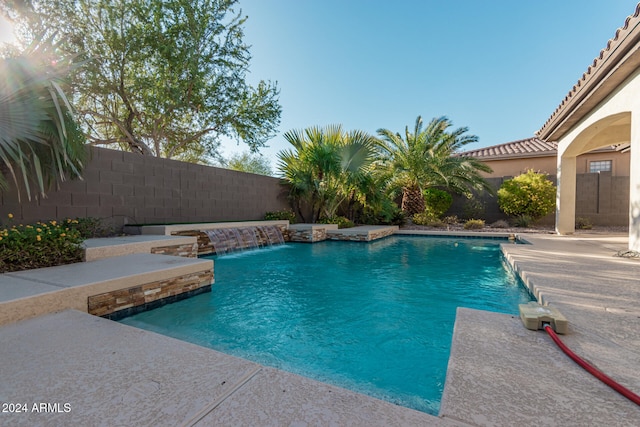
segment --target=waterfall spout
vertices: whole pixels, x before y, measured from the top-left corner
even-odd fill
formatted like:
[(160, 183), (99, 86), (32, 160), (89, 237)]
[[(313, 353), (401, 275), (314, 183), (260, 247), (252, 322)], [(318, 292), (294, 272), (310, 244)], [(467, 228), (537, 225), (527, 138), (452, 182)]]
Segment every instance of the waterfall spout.
[(249, 249), (280, 244), (284, 244), (284, 237), (279, 227), (272, 225), (268, 226), (256, 226), (236, 228), (224, 228), (201, 230), (208, 236), (215, 253), (219, 255), (245, 249)]

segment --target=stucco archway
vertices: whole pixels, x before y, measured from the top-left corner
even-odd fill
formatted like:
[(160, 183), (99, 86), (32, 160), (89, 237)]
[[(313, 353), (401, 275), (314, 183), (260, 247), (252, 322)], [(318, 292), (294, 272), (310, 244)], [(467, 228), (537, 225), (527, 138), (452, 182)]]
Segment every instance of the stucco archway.
[(599, 148), (610, 146), (625, 145), (630, 143), (631, 133), (631, 112), (627, 111), (606, 115), (609, 111), (604, 110), (602, 114), (594, 114), (578, 126), (559, 142), (557, 174), (558, 186), (556, 202), (556, 231), (560, 234), (572, 234), (575, 230), (576, 173), (576, 157), (580, 155)]

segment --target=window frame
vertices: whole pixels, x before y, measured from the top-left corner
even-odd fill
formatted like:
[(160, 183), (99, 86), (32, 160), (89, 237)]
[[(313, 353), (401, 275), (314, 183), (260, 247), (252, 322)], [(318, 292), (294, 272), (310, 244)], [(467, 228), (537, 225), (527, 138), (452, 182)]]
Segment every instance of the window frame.
[[(612, 172), (613, 166), (613, 161), (611, 160), (595, 160), (591, 161), (590, 159), (589, 164), (589, 173), (610, 172)], [(608, 165), (608, 169), (601, 168), (606, 164)], [(596, 170), (592, 170), (594, 169), (594, 165), (596, 165)]]

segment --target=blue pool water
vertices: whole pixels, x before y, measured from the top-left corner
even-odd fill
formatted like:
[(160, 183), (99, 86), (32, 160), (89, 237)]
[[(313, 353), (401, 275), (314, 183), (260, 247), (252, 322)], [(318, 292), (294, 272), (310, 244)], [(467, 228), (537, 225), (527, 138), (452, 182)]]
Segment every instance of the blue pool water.
[(505, 265), (497, 242), (472, 239), (446, 239), (409, 236), (393, 236), (373, 243), (324, 242), (313, 244), (289, 244), (231, 254), (215, 258), (215, 283), (211, 292), (124, 319), (122, 323), (154, 331), (268, 365), (334, 384), (432, 414), (437, 414), (444, 385), (456, 308), (467, 307), (517, 315), (517, 305), (530, 300), (529, 294)]

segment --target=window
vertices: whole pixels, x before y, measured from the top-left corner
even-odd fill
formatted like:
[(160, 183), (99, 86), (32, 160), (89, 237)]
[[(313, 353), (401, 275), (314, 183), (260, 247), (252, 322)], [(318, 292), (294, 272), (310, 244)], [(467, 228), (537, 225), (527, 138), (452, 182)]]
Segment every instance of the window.
[(610, 172), (612, 169), (612, 161), (610, 160), (607, 160), (603, 161), (592, 161), (590, 162), (589, 171), (590, 173), (605, 172)]

